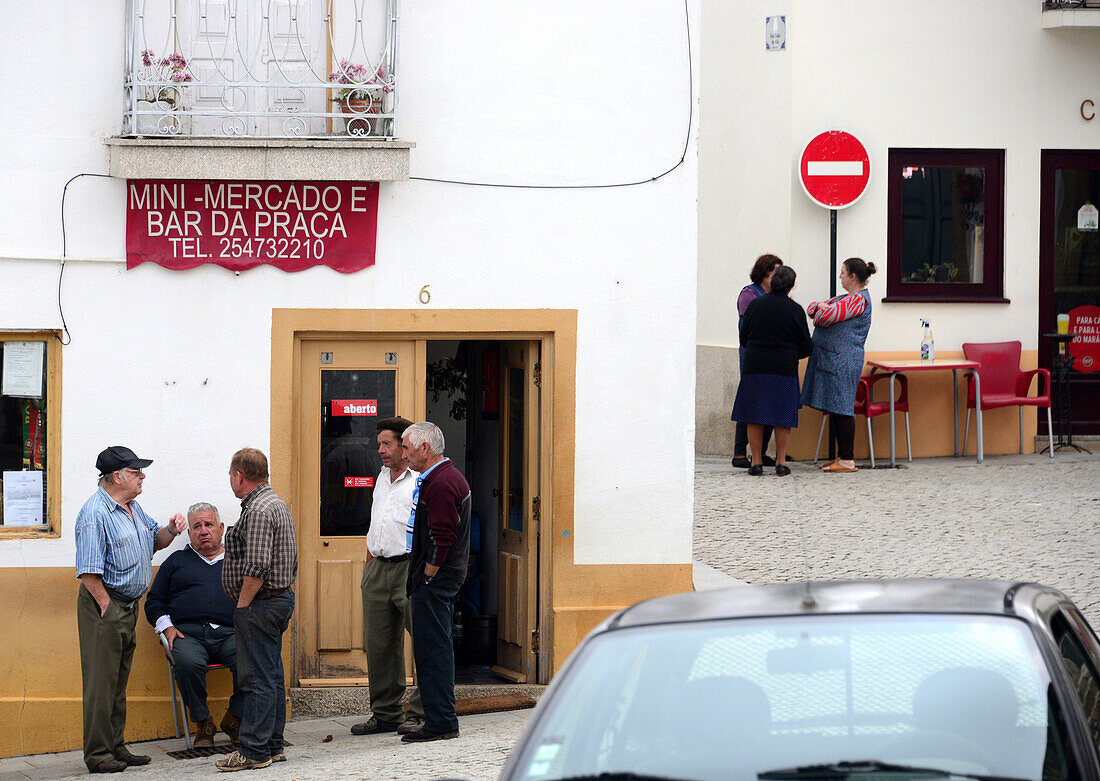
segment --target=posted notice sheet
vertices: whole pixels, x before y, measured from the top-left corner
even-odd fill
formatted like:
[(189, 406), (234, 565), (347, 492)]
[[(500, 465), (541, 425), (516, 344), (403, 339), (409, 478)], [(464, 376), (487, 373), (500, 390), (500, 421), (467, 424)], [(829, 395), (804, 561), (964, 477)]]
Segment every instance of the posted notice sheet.
[(43, 473), (39, 471), (3, 471), (3, 526), (37, 526), (43, 524)]

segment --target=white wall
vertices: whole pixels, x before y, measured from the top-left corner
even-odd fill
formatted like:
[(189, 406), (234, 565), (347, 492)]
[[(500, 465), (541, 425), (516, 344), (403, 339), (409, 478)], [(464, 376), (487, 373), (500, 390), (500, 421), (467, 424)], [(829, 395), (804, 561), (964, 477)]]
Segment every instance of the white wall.
[[(919, 316), (932, 318), (938, 350), (958, 350), (962, 341), (1022, 340), (1026, 350), (1037, 348), (1040, 150), (1062, 148), (1100, 148), (1100, 122), (1084, 122), (1079, 115), (1080, 101), (1100, 95), (1100, 29), (1043, 30), (1040, 0), (927, 0), (884, 3), (873, 0), (796, 0), (731, 4), (708, 0), (704, 8), (707, 42), (704, 64), (700, 191), (699, 343), (736, 346), (736, 318), (731, 307), (755, 256), (774, 250), (800, 272), (793, 297), (804, 303), (828, 295), (829, 212), (809, 201), (798, 184), (796, 164), (803, 145), (819, 132), (840, 127), (859, 136), (867, 146), (873, 163), (869, 189), (859, 202), (838, 215), (838, 259), (856, 255), (875, 262), (881, 272), (870, 283), (875, 313), (867, 350), (917, 350), (920, 343)], [(887, 158), (890, 147), (993, 148), (1005, 150), (1005, 296), (1012, 304), (884, 304), (887, 236)], [(771, 14), (787, 14), (788, 52), (764, 53), (764, 17)], [(714, 225), (717, 204), (748, 204)], [(711, 100), (728, 88), (739, 102)], [(710, 29), (709, 20), (717, 15), (724, 23), (720, 30)]]
[[(501, 189), (413, 181), (381, 185), (376, 266), (349, 276), (321, 267), (291, 275), (266, 266), (237, 275), (212, 265), (175, 273), (148, 263), (128, 272), (123, 265), (123, 182), (85, 178), (73, 183), (65, 206), (69, 241), (62, 302), (73, 342), (63, 350), (62, 540), (0, 541), (0, 566), (68, 566), (73, 562), (73, 518), (94, 487), (96, 452), (121, 443), (154, 460), (141, 502), (159, 520), (199, 499), (214, 501), (229, 520), (238, 514), (225, 477), (230, 454), (241, 445), (269, 447), (270, 312), (273, 307), (417, 308), (420, 287), (431, 284), (431, 308), (563, 308), (579, 310), (577, 428), (575, 548), (577, 563), (688, 562), (691, 546), (697, 168), (693, 133), (685, 163), (667, 177), (638, 187), (579, 190)], [(521, 184), (593, 184), (649, 179), (679, 161), (688, 129), (688, 64), (683, 3), (670, 0), (639, 6), (626, 0), (591, 5), (580, 0), (532, 7), (498, 2), (405, 5), (401, 38), (400, 135), (419, 144), (412, 157), (413, 175)], [(0, 328), (60, 328), (56, 297), (60, 250), (60, 194), (65, 181), (78, 172), (104, 172), (106, 155), (101, 139), (121, 127), (122, 2), (59, 16), (28, 5), (8, 9), (0, 40), (8, 54), (0, 72), (0, 287)], [(65, 99), (51, 98), (37, 80), (46, 52), (61, 58), (77, 48), (85, 65), (78, 90), (70, 78), (55, 85)], [(698, 57), (698, 0), (689, 3)], [(64, 109), (65, 121), (52, 121), (41, 112)]]

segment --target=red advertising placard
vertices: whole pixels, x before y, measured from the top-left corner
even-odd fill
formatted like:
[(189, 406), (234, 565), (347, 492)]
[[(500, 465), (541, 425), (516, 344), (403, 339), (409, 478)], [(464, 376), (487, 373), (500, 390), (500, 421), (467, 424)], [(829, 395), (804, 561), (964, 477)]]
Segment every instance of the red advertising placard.
[(1073, 369), (1084, 372), (1094, 372), (1100, 370), (1100, 306), (1085, 305), (1074, 308), (1069, 313), (1069, 333), (1077, 334), (1076, 338), (1068, 344), (1068, 352), (1074, 358)]
[(208, 262), (239, 272), (265, 263), (287, 271), (298, 271), (321, 264), (347, 274), (374, 265), (377, 232), (378, 182), (151, 180), (128, 180), (126, 232), (127, 269), (149, 261), (171, 269), (189, 269)]
[(344, 488), (374, 488), (374, 477), (344, 477)]
[(371, 399), (361, 399), (359, 400), (332, 400), (331, 404), (332, 416), (376, 416), (378, 413), (377, 400)]

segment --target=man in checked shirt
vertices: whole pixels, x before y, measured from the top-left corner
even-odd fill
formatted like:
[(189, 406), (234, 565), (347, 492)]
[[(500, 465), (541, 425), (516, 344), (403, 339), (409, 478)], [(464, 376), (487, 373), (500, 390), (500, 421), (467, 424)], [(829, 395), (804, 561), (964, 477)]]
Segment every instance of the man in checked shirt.
[(282, 657), (282, 636), (288, 626), (295, 602), (291, 586), (296, 579), (298, 564), (294, 524), (289, 508), (270, 487), (267, 457), (259, 450), (245, 447), (234, 454), (229, 469), (230, 484), (235, 496), (242, 500), (242, 511), (238, 522), (226, 532), (222, 580), (223, 589), (235, 602), (234, 629), (237, 640), (238, 685), (244, 697), (244, 710), (239, 731), (240, 749), (215, 763), (220, 772), (261, 768), (286, 759), (282, 745), (286, 716), (286, 699)]

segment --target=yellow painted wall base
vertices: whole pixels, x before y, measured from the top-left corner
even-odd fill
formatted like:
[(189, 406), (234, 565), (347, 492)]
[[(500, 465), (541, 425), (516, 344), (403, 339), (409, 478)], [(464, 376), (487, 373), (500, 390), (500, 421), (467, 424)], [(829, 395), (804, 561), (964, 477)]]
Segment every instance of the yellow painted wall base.
[(555, 607), (553, 611), (553, 672), (557, 672), (584, 637), (603, 620), (616, 611), (648, 598), (693, 590), (692, 564), (644, 565), (568, 565), (555, 567)]
[[(0, 732), (0, 757), (73, 750), (82, 748), (82, 685), (76, 619), (76, 600), (79, 584), (72, 568), (0, 568), (0, 625), (5, 629), (0, 635)], [(144, 616), (142, 601), (137, 626), (137, 642), (128, 689), (126, 740), (135, 742), (174, 735), (169, 693), (168, 668), (160, 643)], [(219, 721), (232, 691), (230, 675), (216, 672), (208, 678), (210, 709)]]
[[(911, 435), (914, 458), (954, 455), (951, 370), (908, 373)], [(990, 410), (983, 413), (985, 455), (1020, 453), (1018, 407)], [(799, 425), (793, 432), (788, 450), (793, 460), (809, 460), (813, 458), (823, 414), (804, 406), (799, 415)], [(889, 459), (889, 424), (887, 414), (873, 418), (875, 459)], [(1024, 407), (1024, 453), (1035, 452), (1034, 440), (1037, 430), (1037, 408)], [(858, 459), (868, 458), (867, 420), (860, 416), (856, 420), (855, 454)], [(959, 448), (963, 446), (966, 417), (966, 381), (963, 373), (959, 371)], [(896, 453), (899, 460), (906, 458), (905, 419), (904, 414), (896, 413)], [(917, 359), (920, 355), (914, 351), (866, 352), (866, 359)], [(1038, 350), (1024, 350), (1021, 359), (1021, 369), (1028, 370), (1037, 368)], [(972, 415), (967, 456), (974, 457), (976, 453), (976, 423)], [(937, 351), (937, 358), (963, 358), (962, 351)], [(875, 390), (875, 401), (887, 399), (886, 384), (880, 383)], [(827, 442), (822, 442), (822, 457), (827, 450)], [(799, 372), (804, 374), (804, 360)], [(865, 366), (864, 375), (870, 372)]]

